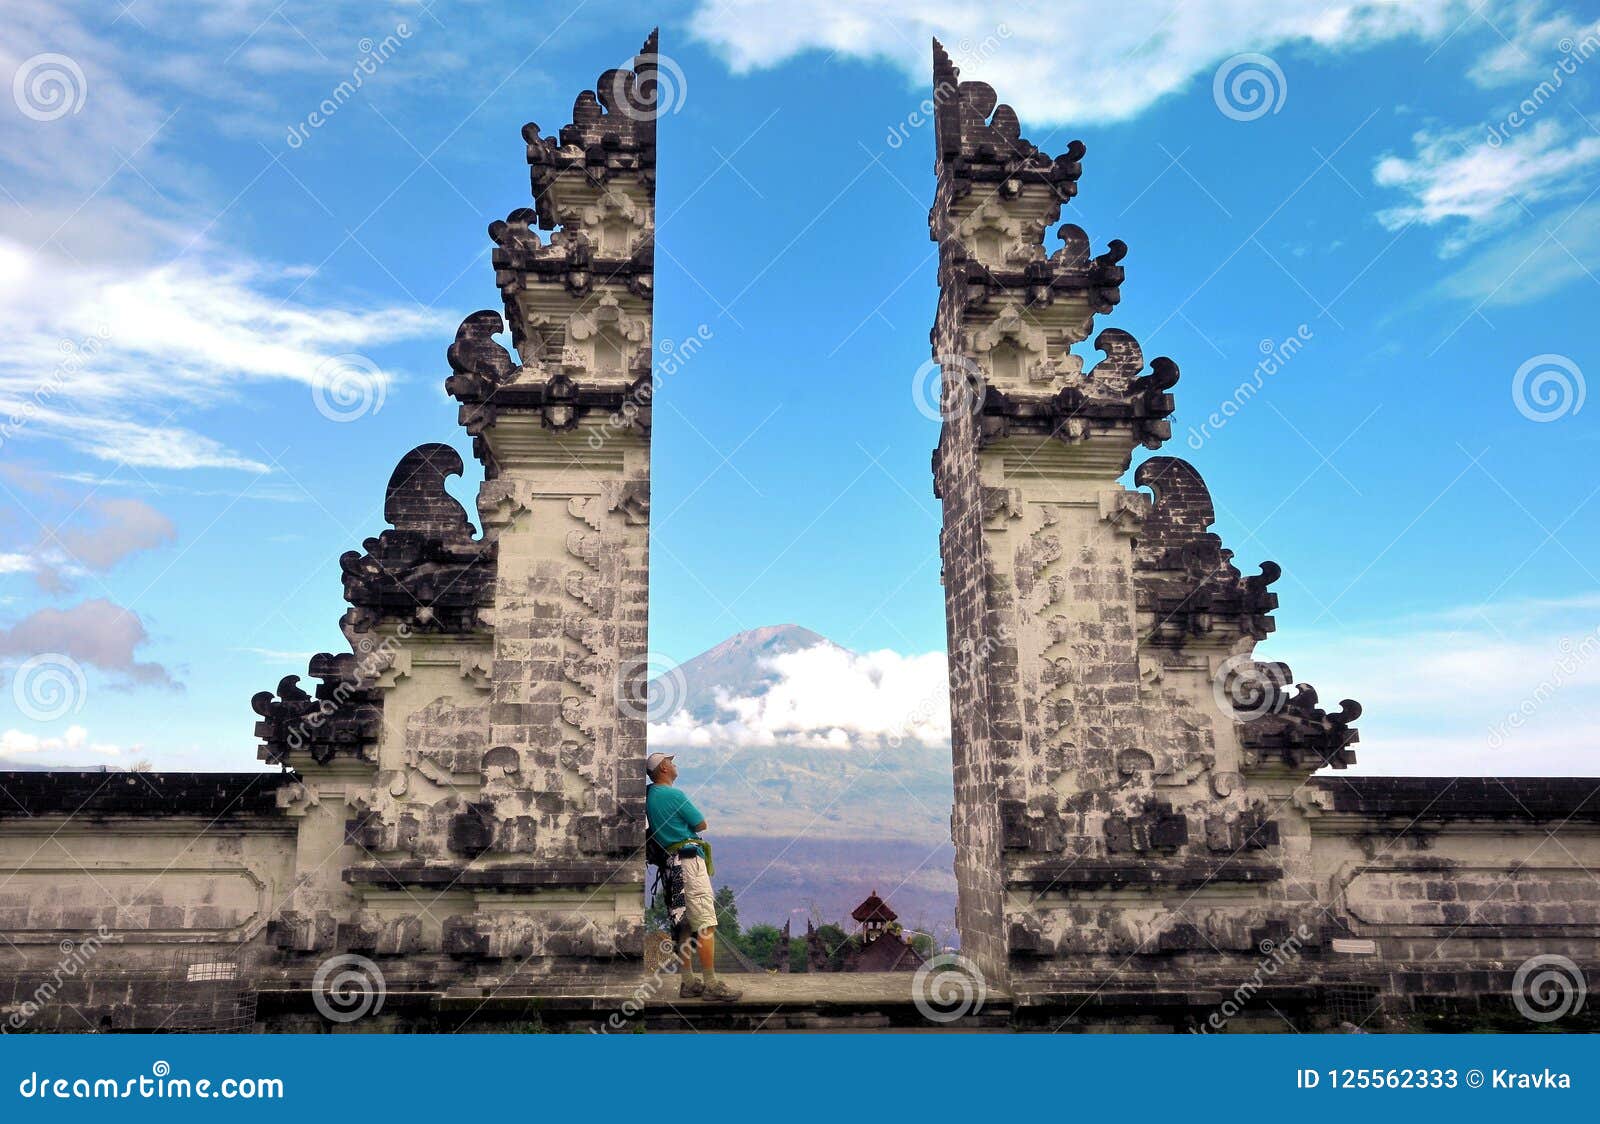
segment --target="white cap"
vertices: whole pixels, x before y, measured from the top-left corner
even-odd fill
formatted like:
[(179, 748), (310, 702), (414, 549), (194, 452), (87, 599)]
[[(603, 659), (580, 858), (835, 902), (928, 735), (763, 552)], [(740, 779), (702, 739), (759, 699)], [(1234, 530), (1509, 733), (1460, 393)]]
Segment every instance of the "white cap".
[(657, 752), (649, 755), (646, 760), (646, 771), (648, 775), (653, 775), (659, 766), (664, 762), (673, 759), (675, 755), (665, 754)]

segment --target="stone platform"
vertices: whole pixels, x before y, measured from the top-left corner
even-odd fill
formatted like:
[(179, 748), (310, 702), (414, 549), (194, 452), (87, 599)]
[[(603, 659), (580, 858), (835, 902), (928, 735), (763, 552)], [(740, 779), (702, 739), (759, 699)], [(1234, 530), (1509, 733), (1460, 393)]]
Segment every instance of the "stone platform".
[(437, 988), (407, 984), (388, 987), (380, 1006), (357, 1021), (331, 1024), (317, 1012), (312, 989), (303, 980), (265, 982), (258, 993), (258, 1030), (273, 1032), (548, 1032), (593, 1031), (601, 1033), (765, 1032), (866, 1031), (870, 1032), (1007, 1031), (1014, 1015), (1010, 996), (990, 988), (979, 1008), (946, 1022), (925, 1016), (915, 1003), (914, 973), (728, 973), (722, 977), (744, 993), (732, 1003), (677, 999), (677, 975), (591, 982), (513, 981), (493, 986)]
[(746, 1032), (819, 1031), (1003, 1031), (1009, 1029), (1011, 1014), (1010, 996), (990, 988), (980, 1009), (945, 1024), (928, 1018), (917, 1007), (913, 990), (914, 972), (885, 973), (728, 974), (722, 978), (744, 992), (738, 1002), (724, 1003), (677, 999), (677, 978), (670, 978), (662, 994), (647, 1000), (643, 1015), (645, 1026), (650, 1032), (719, 1031)]

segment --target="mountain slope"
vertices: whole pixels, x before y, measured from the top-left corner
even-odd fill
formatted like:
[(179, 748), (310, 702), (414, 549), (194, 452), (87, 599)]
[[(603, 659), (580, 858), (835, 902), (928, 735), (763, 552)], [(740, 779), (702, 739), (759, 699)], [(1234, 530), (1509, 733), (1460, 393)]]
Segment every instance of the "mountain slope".
[[(794, 624), (764, 627), (739, 633), (679, 666), (675, 673), (683, 684), (681, 706), (698, 721), (709, 722), (716, 718), (718, 710), (716, 699), (719, 690), (732, 697), (746, 697), (765, 693), (779, 677), (769, 664), (774, 657), (832, 643), (819, 634)], [(666, 682), (669, 676), (661, 676), (655, 682), (661, 685), (660, 693), (653, 691), (651, 697), (671, 697), (672, 689)]]
[[(949, 747), (907, 740), (893, 748), (816, 748), (787, 744), (744, 746), (722, 743), (679, 745), (657, 738), (660, 728), (653, 728), (650, 751), (676, 754), (680, 772), (679, 782), (708, 819), (708, 838), (726, 843), (717, 850), (717, 884), (733, 886), (740, 902), (742, 922), (767, 921), (780, 925), (797, 908), (836, 921), (875, 887), (886, 894), (907, 920), (938, 927), (954, 918), (954, 883), (949, 835), (952, 789)], [(661, 694), (676, 693), (695, 722), (709, 725), (728, 715), (720, 700), (761, 697), (783, 679), (774, 658), (822, 645), (846, 651), (815, 632), (796, 625), (777, 625), (741, 633), (677, 668), (678, 683), (657, 681)]]

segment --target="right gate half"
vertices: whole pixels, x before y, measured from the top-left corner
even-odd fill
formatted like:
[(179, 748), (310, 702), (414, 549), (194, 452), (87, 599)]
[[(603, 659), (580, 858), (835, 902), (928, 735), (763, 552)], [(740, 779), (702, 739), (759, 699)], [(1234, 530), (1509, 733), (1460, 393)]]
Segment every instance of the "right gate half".
[[(1141, 463), (1133, 492), (1120, 485), (1136, 448), (1157, 449), (1169, 436), (1177, 366), (1159, 357), (1148, 367), (1131, 335), (1093, 323), (1120, 299), (1122, 243), (1094, 257), (1083, 229), (1063, 224), (1053, 253), (1044, 242), (1077, 190), (1082, 144), (1052, 158), (1021, 137), (1017, 117), (985, 83), (965, 82), (936, 43), (937, 189), (929, 226), (939, 246), (940, 296), (932, 346), (944, 376), (943, 427), (933, 469), (944, 512), (942, 547), (951, 674), (959, 924), (964, 953), (1020, 997), (1161, 986), (1175, 978), (1229, 980), (1275, 942), (1327, 924), (1313, 884), (1303, 818), (1293, 814), (1293, 796), (1316, 768), (1353, 761), (1355, 703), (1328, 715), (1282, 665), (1256, 663), (1251, 649), (1271, 631), (1276, 565), (1245, 577), (1209, 528), (1214, 516), (1205, 483), (1186, 461), (1158, 456)], [(1090, 368), (1073, 348), (1090, 338), (1102, 357)]]

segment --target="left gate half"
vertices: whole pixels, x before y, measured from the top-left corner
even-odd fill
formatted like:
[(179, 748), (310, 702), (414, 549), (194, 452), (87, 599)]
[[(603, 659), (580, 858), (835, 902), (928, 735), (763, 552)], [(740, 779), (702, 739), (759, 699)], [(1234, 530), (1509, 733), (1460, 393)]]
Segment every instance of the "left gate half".
[(276, 774), (37, 774), (21, 785), (30, 796), (0, 808), (0, 931), (22, 954), (0, 981), (0, 1019), (55, 970), (68, 944), (95, 943), (93, 959), (70, 973), (78, 1011), (109, 1027), (148, 1026), (164, 1017), (151, 984), (193, 974), (196, 949), (213, 949), (206, 972), (259, 980), (266, 989), (308, 994), (333, 957), (370, 963), (391, 995), (523, 996), (613, 993), (638, 978), (642, 963), (643, 842), (657, 42), (653, 33), (637, 56), (578, 96), (569, 122), (552, 135), (524, 127), (534, 204), (490, 225), (493, 266), (505, 309), (469, 315), (449, 349), (447, 387), (483, 473), (475, 521), (445, 487), (465, 466), (451, 444), (424, 444), (402, 457), (384, 495), (385, 529), (339, 559), (348, 609), (339, 623), (350, 650), (313, 656), (306, 687), (293, 674), (253, 699), (263, 760), (287, 768)]

